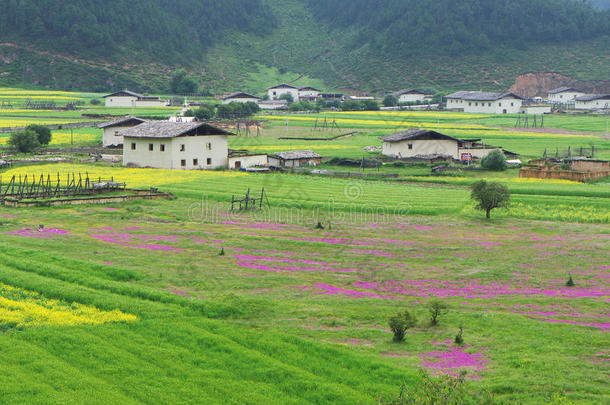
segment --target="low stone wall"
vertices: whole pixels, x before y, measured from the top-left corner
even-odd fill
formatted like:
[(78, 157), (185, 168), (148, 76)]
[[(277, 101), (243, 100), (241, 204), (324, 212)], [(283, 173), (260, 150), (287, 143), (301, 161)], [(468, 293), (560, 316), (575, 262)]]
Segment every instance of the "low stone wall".
[(553, 179), (559, 179), (583, 182), (587, 180), (591, 180), (598, 179), (610, 176), (610, 171), (602, 172), (587, 172), (564, 170), (551, 170), (544, 168), (535, 168), (527, 167), (520, 170), (519, 177), (526, 178)]

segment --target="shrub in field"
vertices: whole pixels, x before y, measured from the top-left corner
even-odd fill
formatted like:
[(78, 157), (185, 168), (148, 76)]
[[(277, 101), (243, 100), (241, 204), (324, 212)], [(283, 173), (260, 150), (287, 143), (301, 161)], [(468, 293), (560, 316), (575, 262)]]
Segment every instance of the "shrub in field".
[(481, 166), (487, 170), (496, 171), (502, 171), (506, 170), (507, 166), (506, 160), (505, 156), (503, 152), (499, 150), (495, 150), (491, 152), (481, 160)]
[(440, 317), (448, 312), (448, 308), (447, 305), (437, 300), (435, 300), (430, 303), (429, 307), (430, 319), (431, 326), (437, 325)]
[(200, 120), (209, 120), (213, 118), (215, 114), (213, 106), (205, 104), (204, 104), (192, 112), (195, 117)]
[(91, 106), (92, 105), (99, 105), (101, 104), (101, 100), (100, 100), (96, 98), (92, 99), (90, 101)]
[(221, 250), (219, 254), (220, 256), (224, 256), (225, 254), (224, 248), (221, 248)]
[(394, 316), (389, 319), (389, 326), (393, 333), (393, 341), (399, 343), (404, 341), (405, 334), (407, 330), (415, 325), (417, 321), (415, 316), (408, 311), (405, 311)]
[(12, 133), (8, 141), (9, 146), (21, 153), (31, 153), (40, 147), (40, 144), (36, 132), (29, 130), (25, 130), (13, 133)]
[(193, 93), (197, 92), (198, 84), (193, 77), (188, 76), (184, 70), (180, 69), (173, 74), (170, 83), (170, 87), (171, 91), (175, 94), (186, 94)]
[(571, 275), (569, 275), (569, 278), (567, 282), (566, 281), (566, 286), (571, 287), (575, 286), (575, 284)]
[(48, 126), (42, 125), (32, 124), (28, 126), (27, 125), (26, 130), (30, 130), (36, 133), (38, 141), (40, 145), (45, 146), (49, 144), (52, 138), (51, 130)]
[(510, 192), (507, 186), (501, 183), (495, 182), (488, 182), (484, 180), (481, 180), (474, 183), (472, 186), (471, 198), (476, 201), (477, 205), (475, 208), (486, 211), (486, 216), (489, 220), (491, 210), (495, 208), (504, 207), (508, 206), (510, 198)]
[(460, 325), (458, 334), (455, 336), (454, 343), (458, 345), (462, 345), (464, 343), (463, 334), (463, 329), (462, 325)]
[(398, 104), (398, 100), (397, 97), (391, 94), (384, 97), (383, 104), (385, 107), (393, 107), (397, 105)]
[(389, 405), (455, 405), (467, 403), (491, 403), (491, 397), (484, 402), (475, 399), (473, 394), (469, 393), (464, 374), (461, 374), (458, 378), (445, 375), (438, 377), (434, 377), (422, 371), (421, 383), (411, 385), (403, 384), (397, 397), (389, 401), (380, 400), (380, 404)]

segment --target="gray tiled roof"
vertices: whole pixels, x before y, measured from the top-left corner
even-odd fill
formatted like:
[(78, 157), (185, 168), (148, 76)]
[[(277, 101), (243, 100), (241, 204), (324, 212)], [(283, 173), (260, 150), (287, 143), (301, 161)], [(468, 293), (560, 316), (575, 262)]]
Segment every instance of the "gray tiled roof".
[(610, 94), (588, 94), (575, 98), (576, 101), (590, 101), (604, 99), (610, 100)]
[(101, 124), (98, 125), (98, 128), (102, 129), (117, 126), (122, 126), (122, 124), (125, 124), (131, 121), (142, 123), (147, 122), (144, 120), (139, 118), (133, 117), (126, 117), (119, 119)]
[(274, 155), (278, 157), (283, 160), (307, 159), (321, 158), (322, 156), (310, 150), (306, 151), (295, 151), (279, 152)]
[(203, 122), (179, 122), (157, 121), (151, 121), (139, 125), (126, 130), (121, 134), (125, 137), (142, 138), (173, 138), (185, 135), (235, 135), (232, 133)]
[(513, 93), (507, 92), (502, 93), (498, 92), (492, 92), (470, 91), (459, 91), (446, 96), (446, 98), (457, 99), (469, 100), (476, 101), (494, 101), (502, 99), (507, 97), (511, 97), (519, 99), (523, 99), (523, 98)]
[(581, 91), (571, 87), (561, 87), (559, 88), (558, 88), (548, 91), (548, 94), (555, 94), (564, 92), (568, 91), (577, 92), (583, 92)]
[(439, 133), (435, 131), (429, 130), (410, 129), (410, 130), (403, 131), (388, 135), (380, 137), (381, 140), (385, 142), (399, 142), (407, 140), (424, 139), (440, 139), (453, 140), (457, 142), (459, 140), (450, 136)]
[(236, 98), (250, 98), (259, 99), (261, 98), (244, 92), (235, 92), (223, 98), (223, 100), (226, 100)]

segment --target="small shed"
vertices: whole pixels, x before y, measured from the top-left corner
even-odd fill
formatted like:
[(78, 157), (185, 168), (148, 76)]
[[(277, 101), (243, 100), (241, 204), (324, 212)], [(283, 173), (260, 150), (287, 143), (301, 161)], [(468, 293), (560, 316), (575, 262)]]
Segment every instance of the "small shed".
[(426, 156), (437, 155), (450, 156), (455, 159), (459, 159), (458, 150), (458, 145), (460, 141), (456, 138), (430, 130), (412, 129), (380, 137), (383, 142), (382, 151), (382, 155), (398, 158), (408, 158), (418, 156)]
[(275, 167), (290, 167), (313, 166), (321, 165), (322, 156), (310, 150), (304, 151), (295, 151), (279, 152), (269, 157), (269, 165)]
[(269, 167), (269, 162), (268, 155), (265, 153), (251, 153), (245, 150), (229, 150), (228, 165), (228, 169), (237, 169), (235, 170), (246, 169), (256, 167)]

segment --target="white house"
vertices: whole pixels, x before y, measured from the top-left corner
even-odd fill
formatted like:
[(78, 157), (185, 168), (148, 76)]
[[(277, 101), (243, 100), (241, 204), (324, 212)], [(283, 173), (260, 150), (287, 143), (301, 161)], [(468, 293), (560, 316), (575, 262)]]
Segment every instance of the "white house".
[(466, 160), (470, 158), (483, 158), (492, 151), (503, 148), (481, 143), (481, 139), (459, 139), (430, 130), (411, 129), (411, 130), (404, 131), (380, 137), (383, 142), (382, 151), (383, 155), (395, 158), (432, 157), (450, 157), (457, 160)]
[(98, 128), (103, 129), (102, 143), (103, 147), (119, 146), (123, 144), (123, 137), (122, 132), (125, 130), (141, 124), (147, 121), (134, 117), (126, 117), (116, 120), (98, 125)]
[(523, 102), (523, 98), (513, 93), (500, 93), (472, 91), (460, 91), (446, 96), (447, 102), (447, 109), (458, 109), (468, 113), (514, 114), (519, 112)]
[(169, 100), (162, 100), (158, 97), (146, 96), (126, 90), (120, 91), (104, 96), (106, 107), (163, 107), (169, 105)]
[(195, 122), (187, 123), (181, 122), (156, 121), (147, 122), (124, 131), (123, 164), (127, 166), (190, 170), (205, 169), (211, 169), (228, 166), (228, 136), (235, 135), (231, 133), (203, 122)]
[(228, 104), (232, 102), (245, 103), (249, 102), (258, 103), (261, 99), (262, 98), (243, 92), (237, 92), (229, 95), (223, 98), (222, 104)]
[(321, 164), (322, 156), (310, 150), (300, 151), (296, 151), (279, 152), (269, 157), (269, 165), (275, 167), (290, 167), (313, 166), (317, 166)]
[(423, 101), (432, 99), (432, 95), (429, 95), (424, 92), (418, 90), (412, 89), (405, 90), (401, 90), (393, 94), (397, 97), (399, 103), (419, 102), (423, 102)]
[(321, 97), (321, 91), (315, 88), (308, 86), (304, 86), (306, 87), (301, 87), (297, 90), (299, 90), (299, 101), (304, 100), (304, 101), (315, 102)]
[(586, 95), (585, 93), (579, 90), (569, 87), (561, 87), (550, 91), (549, 90), (547, 99), (549, 103), (556, 104), (573, 104), (575, 98)]
[(269, 100), (275, 100), (279, 99), (281, 95), (287, 94), (291, 95), (294, 102), (299, 102), (299, 88), (286, 84), (281, 84), (267, 88), (267, 91)]
[(254, 167), (268, 167), (268, 155), (264, 153), (253, 154), (246, 151), (238, 152), (240, 151), (230, 151), (228, 159), (228, 168), (237, 170), (242, 169), (246, 169)]
[(574, 104), (574, 108), (580, 110), (589, 110), (606, 109), (610, 109), (610, 94), (588, 94), (575, 98)]

